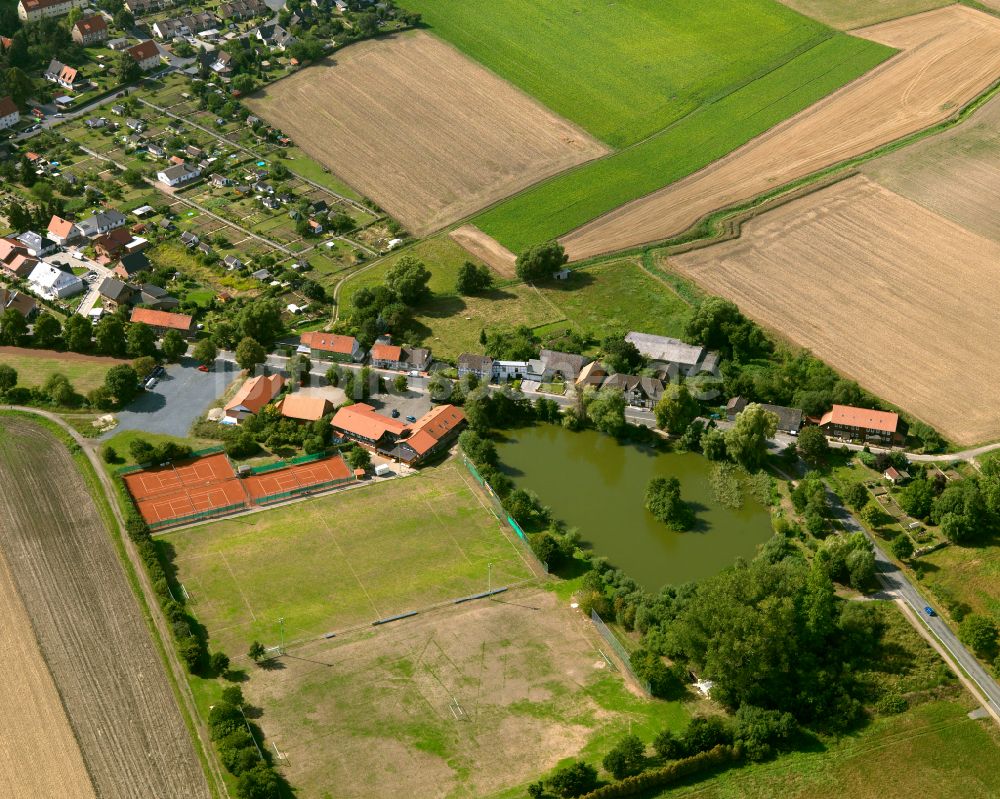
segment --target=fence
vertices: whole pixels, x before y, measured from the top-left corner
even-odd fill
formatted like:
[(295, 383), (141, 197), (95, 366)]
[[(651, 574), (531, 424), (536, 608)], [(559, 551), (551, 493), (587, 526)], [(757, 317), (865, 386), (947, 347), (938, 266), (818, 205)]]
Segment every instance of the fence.
[(647, 694), (651, 696), (651, 688), (649, 682), (638, 677), (632, 667), (630, 654), (612, 630), (610, 630), (596, 611), (591, 609), (591, 619), (600, 634), (614, 650), (623, 663), (625, 668), (637, 683), (642, 686)]
[(285, 468), (289, 466), (299, 465), (317, 461), (330, 457), (331, 453), (327, 451), (299, 456), (286, 460), (280, 460), (273, 463), (254, 467), (249, 471), (253, 475), (258, 475)]
[(244, 509), (248, 506), (245, 502), (241, 502), (217, 508), (213, 508), (203, 511), (178, 517), (170, 518), (148, 523), (150, 530), (155, 531), (167, 527), (184, 524), (228, 514)]
[(518, 523), (505, 510), (498, 496), (489, 484), (481, 475), (476, 467), (463, 453), (462, 458), (465, 465), (475, 480), (481, 485), (491, 501), (495, 513), (499, 519), (505, 519), (513, 531), (525, 543), (527, 551), (546, 575), (550, 571), (546, 562), (539, 559), (531, 547), (526, 535)]
[(301, 486), (253, 499), (255, 505), (265, 505), (291, 498), (304, 494), (321, 491), (338, 486), (354, 482), (354, 477), (349, 478), (341, 478), (307, 486)]
[(192, 452), (192, 457), (200, 457), (212, 454), (222, 453), (225, 449), (223, 445), (215, 445)]
[[(213, 446), (192, 452), (189, 456), (177, 460), (186, 460), (224, 452), (224, 447), (221, 445), (213, 445)], [(150, 462), (129, 466), (125, 466), (119, 467), (116, 471), (117, 474), (124, 475), (151, 468), (157, 464)]]

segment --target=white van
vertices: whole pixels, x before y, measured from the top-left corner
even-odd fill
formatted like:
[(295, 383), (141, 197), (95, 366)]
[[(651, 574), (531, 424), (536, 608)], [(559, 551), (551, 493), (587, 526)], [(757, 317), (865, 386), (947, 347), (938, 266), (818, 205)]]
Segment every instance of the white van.
[(150, 391), (154, 389), (158, 382), (158, 380), (156, 377), (152, 377), (146, 381), (144, 388), (148, 391)]

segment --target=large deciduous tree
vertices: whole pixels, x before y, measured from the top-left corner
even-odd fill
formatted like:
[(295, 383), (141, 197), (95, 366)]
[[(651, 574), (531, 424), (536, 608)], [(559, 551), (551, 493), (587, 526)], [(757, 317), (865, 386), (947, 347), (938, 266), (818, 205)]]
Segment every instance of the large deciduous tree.
[(551, 241), (546, 243), (533, 246), (521, 253), (516, 259), (515, 268), (517, 276), (524, 281), (531, 283), (549, 279), (568, 262), (568, 257), (559, 242)]

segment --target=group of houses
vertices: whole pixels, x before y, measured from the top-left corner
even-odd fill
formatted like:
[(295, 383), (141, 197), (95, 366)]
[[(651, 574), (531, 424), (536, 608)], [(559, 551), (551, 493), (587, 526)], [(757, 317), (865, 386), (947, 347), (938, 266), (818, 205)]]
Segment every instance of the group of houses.
[[(774, 414), (778, 418), (777, 432), (796, 436), (805, 424), (812, 424), (821, 428), (827, 437), (843, 441), (859, 441), (889, 447), (903, 443), (904, 438), (898, 413), (836, 404), (822, 416), (815, 418), (806, 417), (801, 409), (763, 403), (757, 403), (765, 410)], [(749, 402), (743, 397), (734, 397), (729, 400), (726, 408), (728, 421), (733, 421)]]
[(313, 331), (302, 334), (297, 351), (314, 359), (348, 363), (361, 363), (368, 359), (374, 368), (410, 372), (427, 372), (432, 361), (432, 355), (430, 349), (393, 344), (390, 336), (384, 336), (374, 343), (367, 353), (358, 341), (352, 336), (333, 334), (321, 331)]

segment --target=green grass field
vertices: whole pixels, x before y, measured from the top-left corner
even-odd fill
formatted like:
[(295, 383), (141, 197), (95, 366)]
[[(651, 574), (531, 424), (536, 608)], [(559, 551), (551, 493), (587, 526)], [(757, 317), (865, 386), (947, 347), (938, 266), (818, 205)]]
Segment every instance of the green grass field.
[(476, 217), (473, 223), (516, 253), (531, 245), (557, 237), (625, 203), (652, 192), (706, 166), (876, 66), (893, 52), (888, 47), (838, 34), (761, 77), (700, 108), (654, 136), (634, 146), (555, 177), (508, 200)]
[(18, 385), (29, 387), (40, 387), (52, 374), (61, 373), (67, 377), (77, 392), (83, 394), (103, 384), (105, 375), (109, 368), (119, 362), (113, 359), (86, 356), (74, 353), (54, 353), (48, 354), (44, 351), (25, 349), (12, 350), (5, 348), (0, 354), (0, 362), (14, 368), (18, 374)]
[(830, 29), (771, 0), (720, 0), (710, 3), (699, 0), (620, 0), (614, 3), (571, 3), (566, 0), (537, 0), (529, 4), (514, 0), (466, 0), (460, 3), (437, 0), (409, 0), (407, 8), (420, 12), (433, 31), (560, 114), (617, 148), (637, 142), (755, 77), (783, 64), (791, 54), (833, 34)]
[(450, 462), (412, 477), (384, 482), (263, 512), (183, 530), (158, 539), (162, 547), (174, 547), (179, 579), (192, 597), (194, 613), (207, 628), (214, 642), (234, 656), (243, 654), (253, 639), (275, 646), (279, 639), (278, 619), (284, 617), (286, 641), (310, 638), (487, 589), (487, 563), (492, 563), (493, 585), (502, 585), (528, 578), (531, 574), (518, 547), (501, 532), (497, 522), (470, 487), (471, 479), (460, 464)]

